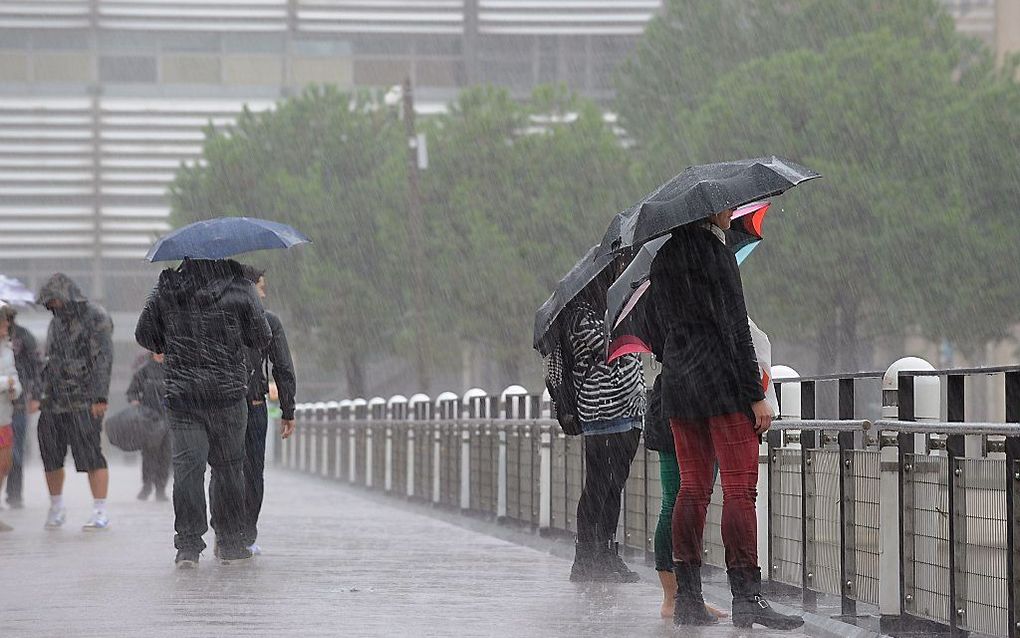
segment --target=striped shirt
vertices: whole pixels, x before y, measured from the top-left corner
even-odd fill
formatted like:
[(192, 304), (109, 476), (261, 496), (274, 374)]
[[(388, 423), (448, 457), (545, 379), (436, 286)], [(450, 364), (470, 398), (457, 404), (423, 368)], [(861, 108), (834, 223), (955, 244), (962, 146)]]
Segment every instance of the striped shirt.
[(573, 375), (577, 398), (578, 419), (583, 423), (606, 421), (623, 418), (640, 419), (644, 413), (646, 396), (643, 370), (640, 355), (625, 355), (607, 364), (604, 338), (604, 321), (591, 306), (583, 302), (577, 302), (577, 308), (573, 317), (569, 338), (575, 361)]

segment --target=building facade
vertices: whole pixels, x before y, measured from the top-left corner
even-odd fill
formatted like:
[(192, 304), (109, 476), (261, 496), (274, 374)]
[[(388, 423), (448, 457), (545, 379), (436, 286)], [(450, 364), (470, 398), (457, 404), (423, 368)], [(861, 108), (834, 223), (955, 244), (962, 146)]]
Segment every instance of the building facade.
[[(88, 292), (117, 312), (137, 309), (157, 270), (140, 260), (155, 237), (168, 229), (165, 190), (180, 162), (198, 157), (205, 124), (228, 125), (244, 105), (258, 111), (311, 83), (332, 83), (344, 88), (385, 88), (411, 77), (423, 108), (442, 106), (455, 96), (458, 89), (484, 79), (525, 96), (535, 85), (559, 81), (594, 99), (610, 100), (613, 73), (661, 5), (657, 0), (0, 0), (0, 271), (35, 285), (58, 268), (81, 280)], [(1020, 0), (945, 0), (961, 29), (996, 46), (1019, 47)]]

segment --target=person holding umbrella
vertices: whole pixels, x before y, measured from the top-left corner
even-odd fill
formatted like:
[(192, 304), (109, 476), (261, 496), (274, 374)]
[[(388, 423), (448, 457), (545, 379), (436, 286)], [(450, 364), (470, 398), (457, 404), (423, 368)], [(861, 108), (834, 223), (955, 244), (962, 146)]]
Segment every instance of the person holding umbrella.
[(635, 356), (625, 357), (610, 363), (606, 362), (603, 336), (606, 294), (617, 260), (611, 253), (595, 257), (598, 246), (592, 246), (560, 281), (550, 297), (535, 313), (534, 347), (546, 360), (546, 384), (550, 394), (552, 411), (566, 435), (583, 435), (586, 467), (585, 482), (577, 508), (578, 529), (570, 580), (575, 582), (598, 581), (633, 582), (639, 578), (618, 555), (613, 539), (619, 518), (622, 491), (639, 443), (644, 402), (644, 381), (640, 358)]
[[(0, 485), (12, 466), (14, 439), (14, 431), (11, 423), (15, 408), (15, 402), (22, 393), (22, 387), (16, 366), (14, 352), (10, 337), (11, 315), (8, 311), (9, 306), (0, 301)], [(12, 527), (0, 520), (0, 532), (12, 531)]]
[[(28, 329), (17, 322), (18, 308), (0, 295), (0, 303), (9, 302), (1, 308), (9, 320), (8, 331), (13, 351), (16, 368), (23, 390), (19, 397), (15, 400), (12, 421), (14, 439), (13, 446), (12, 465), (6, 480), (6, 503), (13, 509), (20, 509), (24, 506), (23, 495), (23, 484), (24, 458), (29, 416), (38, 412), (40, 407), (39, 395), (41, 366), (36, 339)], [(28, 298), (31, 302), (21, 301), (26, 304), (34, 301), (34, 296), (29, 291)]]
[(569, 342), (574, 360), (571, 376), (575, 387), (577, 415), (583, 435), (586, 473), (584, 485), (577, 507), (577, 541), (570, 579), (574, 581), (599, 580), (635, 582), (640, 579), (617, 554), (614, 538), (618, 524), (623, 490), (639, 445), (645, 405), (645, 386), (642, 362), (638, 355), (626, 355), (606, 363), (604, 340), (605, 293), (611, 281), (608, 270), (594, 279), (566, 308), (569, 330)]
[(681, 480), (673, 517), (673, 555), (677, 585), (673, 620), (679, 625), (705, 625), (718, 623), (718, 619), (706, 611), (701, 589), (702, 539), (717, 461), (723, 488), (722, 534), (733, 601), (732, 618), (735, 626), (748, 627), (755, 623), (778, 629), (793, 629), (803, 624), (801, 617), (781, 615), (761, 596), (761, 577), (757, 554), (757, 522), (755, 509), (759, 437), (771, 426), (772, 412), (767, 403), (752, 340), (736, 258), (725, 244), (725, 232), (730, 226), (733, 210), (728, 208), (710, 216), (707, 222), (692, 223), (675, 230), (652, 262), (650, 277), (655, 313), (663, 333), (662, 410), (670, 422)]
[(225, 257), (257, 250), (286, 247), (310, 241), (304, 235), (284, 224), (251, 218), (235, 217), (200, 221), (172, 232), (155, 243), (146, 257), (151, 261), (184, 260), (179, 269), (164, 269), (140, 316), (135, 331), (136, 342), (152, 352), (165, 354), (167, 408), (173, 445), (176, 566), (183, 569), (196, 568), (205, 544), (202, 537), (207, 529), (204, 477), (207, 462), (212, 467), (211, 496), (212, 516), (216, 523), (216, 554), (222, 565), (248, 560), (253, 554), (244, 542), (244, 479), (245, 435), (247, 427), (249, 366), (246, 350), (264, 351), (270, 344), (273, 335), (253, 283), (245, 277), (241, 264)]

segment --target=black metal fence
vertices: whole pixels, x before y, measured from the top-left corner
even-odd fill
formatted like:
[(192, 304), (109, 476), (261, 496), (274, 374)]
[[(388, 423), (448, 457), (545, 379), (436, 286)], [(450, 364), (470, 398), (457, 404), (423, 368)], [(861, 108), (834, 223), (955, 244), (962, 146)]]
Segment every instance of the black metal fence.
[[(941, 625), (955, 635), (974, 634), (1020, 637), (1019, 586), (1013, 567), (1020, 541), (1020, 512), (1013, 511), (1020, 497), (1020, 366), (963, 370), (882, 372), (778, 380), (781, 415), (761, 444), (758, 493), (759, 559), (770, 580), (800, 589), (809, 606), (821, 594), (839, 597), (843, 615), (879, 612), (888, 629), (902, 623)], [(585, 472), (582, 437), (566, 437), (548, 414), (548, 402), (516, 385), (496, 397), (474, 390), (461, 397), (446, 392), (433, 400), (423, 395), (300, 405), (295, 436), (273, 449), (276, 465), (552, 534), (570, 535), (576, 531), (575, 511)], [(628, 555), (651, 559), (661, 496), (658, 454), (640, 448), (626, 488), (617, 538)], [(966, 423), (968, 378), (993, 375), (1002, 382), (1006, 416), (1002, 423)], [(705, 537), (705, 564), (725, 567), (720, 529), (721, 489), (714, 490)], [(885, 376), (882, 418), (871, 421), (857, 417), (863, 402), (857, 388), (871, 388)], [(835, 419), (815, 419), (820, 394), (835, 395)]]

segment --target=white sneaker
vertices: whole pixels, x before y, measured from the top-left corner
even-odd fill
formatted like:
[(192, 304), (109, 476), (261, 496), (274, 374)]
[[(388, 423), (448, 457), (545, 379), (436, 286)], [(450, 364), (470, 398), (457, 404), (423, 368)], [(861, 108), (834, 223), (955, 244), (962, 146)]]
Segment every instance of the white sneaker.
[(62, 507), (56, 507), (58, 508), (50, 507), (44, 528), (53, 530), (59, 529), (64, 525), (66, 518), (66, 509)]
[(260, 547), (256, 544), (253, 544), (248, 547), (248, 550), (253, 554), (251, 555), (256, 556), (261, 555), (262, 552)]
[(92, 516), (88, 522), (82, 527), (83, 531), (99, 531), (108, 529), (110, 525), (109, 519), (106, 512), (94, 511)]

